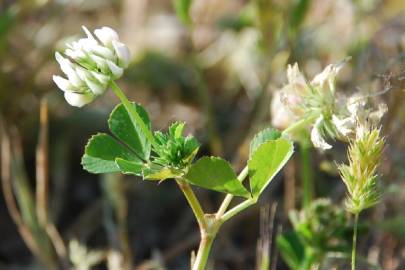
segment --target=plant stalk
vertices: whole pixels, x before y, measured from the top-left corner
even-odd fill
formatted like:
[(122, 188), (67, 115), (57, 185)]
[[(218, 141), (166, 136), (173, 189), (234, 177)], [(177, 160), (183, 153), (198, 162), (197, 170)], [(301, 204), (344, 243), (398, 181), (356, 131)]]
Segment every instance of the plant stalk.
[(206, 266), (210, 252), (215, 236), (215, 233), (214, 235), (208, 235), (202, 236), (198, 251), (192, 270), (204, 270)]
[(353, 238), (352, 251), (351, 268), (353, 270), (357, 269), (356, 268), (356, 253), (357, 239), (358, 223), (359, 213), (356, 213), (354, 217), (354, 227)]
[(310, 158), (311, 156), (309, 145), (306, 143), (301, 143), (301, 147), (299, 149), (300, 156), (301, 162), (301, 173), (303, 192), (302, 204), (304, 208), (307, 208), (310, 204), (313, 198), (314, 188), (313, 177)]
[(179, 187), (183, 193), (191, 208), (195, 216), (200, 228), (201, 233), (202, 232), (207, 229), (207, 226), (206, 221), (204, 217), (204, 212), (199, 201), (190, 186), (187, 182), (181, 179), (177, 179), (176, 181)]
[(154, 137), (152, 132), (146, 125), (134, 107), (125, 95), (120, 88), (115, 82), (116, 81), (111, 81), (110, 86), (116, 96), (119, 98), (126, 109), (129, 115), (132, 122), (137, 124), (140, 127), (144, 134), (153, 146), (156, 148), (157, 145)]

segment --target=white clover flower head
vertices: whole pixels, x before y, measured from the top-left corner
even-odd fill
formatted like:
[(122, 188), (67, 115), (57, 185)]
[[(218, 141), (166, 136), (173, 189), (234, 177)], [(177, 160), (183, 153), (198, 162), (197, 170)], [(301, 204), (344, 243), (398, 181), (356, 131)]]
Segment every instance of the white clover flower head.
[(67, 48), (64, 52), (65, 56), (58, 52), (55, 53), (55, 57), (67, 79), (60, 76), (54, 75), (53, 79), (56, 84), (64, 93), (66, 101), (72, 106), (81, 107), (91, 102), (98, 96), (102, 95), (107, 89), (111, 81), (115, 80), (121, 77), (125, 69), (129, 65), (131, 56), (128, 47), (119, 41), (118, 34), (112, 29), (108, 27), (104, 27), (94, 30), (95, 38), (87, 28), (83, 26), (83, 29), (87, 36), (71, 43), (67, 44)]

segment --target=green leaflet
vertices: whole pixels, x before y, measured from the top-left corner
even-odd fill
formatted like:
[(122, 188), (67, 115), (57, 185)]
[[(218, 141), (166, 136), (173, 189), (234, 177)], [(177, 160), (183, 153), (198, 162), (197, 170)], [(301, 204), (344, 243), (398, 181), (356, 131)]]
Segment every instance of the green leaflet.
[(276, 140), (271, 140), (261, 144), (253, 154), (248, 162), (248, 165), (251, 191), (254, 197), (258, 198), (263, 191), (275, 176), (287, 162), (291, 156), (293, 152), (293, 146), (292, 142), (284, 138), (280, 138)]
[(85, 153), (82, 159), (83, 168), (92, 173), (102, 173), (119, 172), (120, 170), (119, 166), (115, 162), (116, 158), (118, 158), (134, 162), (138, 164), (142, 163), (140, 159), (126, 147), (109, 135), (100, 133), (91, 137), (85, 149)]
[(142, 176), (143, 163), (135, 161), (130, 161), (120, 158), (116, 158), (115, 161), (116, 164), (119, 168), (122, 173), (125, 174), (133, 175)]
[[(132, 122), (128, 113), (123, 104), (118, 104), (115, 108), (110, 115), (108, 122), (111, 132), (119, 139), (124, 143), (141, 158), (146, 160), (149, 159), (151, 148), (150, 143), (146, 137), (143, 133), (140, 127)], [(146, 112), (143, 107), (137, 104), (133, 103), (133, 105), (141, 118), (149, 129), (151, 128), (151, 124), (148, 116)]]
[[(120, 103), (112, 112), (108, 121), (111, 132), (117, 137), (117, 139), (109, 135), (100, 133), (91, 137), (85, 149), (85, 153), (82, 158), (82, 164), (84, 169), (92, 173), (102, 173), (121, 172), (125, 174), (130, 174), (141, 175), (143, 163), (150, 158), (151, 147), (150, 143), (140, 128), (132, 122), (124, 106)], [(150, 128), (151, 124), (146, 111), (139, 105), (133, 104), (136, 110), (147, 126)]]
[(185, 179), (192, 184), (208, 189), (231, 194), (236, 196), (240, 196), (250, 198), (250, 193), (242, 184), (237, 178), (237, 176), (228, 162), (220, 158), (214, 157), (204, 157), (200, 159), (189, 168), (189, 170), (185, 176)]
[(250, 144), (250, 152), (249, 156), (253, 156), (252, 155), (257, 149), (260, 145), (270, 140), (275, 140), (281, 137), (281, 133), (277, 130), (272, 128), (267, 128), (257, 133), (252, 140)]

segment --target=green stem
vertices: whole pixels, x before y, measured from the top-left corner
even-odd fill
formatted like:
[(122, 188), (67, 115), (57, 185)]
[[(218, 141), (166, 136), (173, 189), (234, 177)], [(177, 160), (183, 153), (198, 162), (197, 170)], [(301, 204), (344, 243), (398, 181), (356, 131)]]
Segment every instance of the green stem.
[(301, 162), (301, 170), (303, 189), (303, 204), (304, 208), (307, 208), (311, 202), (313, 198), (313, 193), (314, 189), (313, 182), (313, 177), (310, 158), (310, 149), (307, 143), (302, 143), (300, 149), (299, 147)]
[(207, 235), (202, 237), (199, 247), (198, 251), (194, 264), (192, 268), (194, 270), (204, 270), (206, 266), (210, 252), (215, 236), (216, 235)]
[(353, 237), (352, 252), (351, 269), (354, 270), (356, 269), (356, 253), (357, 237), (358, 223), (359, 213), (356, 213), (354, 219), (354, 228)]
[[(233, 198), (233, 195), (229, 194), (227, 194), (219, 209), (216, 214), (217, 218), (221, 218), (227, 209), (230, 203)], [(247, 177), (248, 173), (248, 168), (246, 165), (244, 168), (238, 176), (237, 179), (241, 182)]]
[(318, 118), (318, 115), (311, 115), (298, 121), (293, 124), (287, 128), (282, 132), (282, 135), (287, 135), (285, 134), (291, 133), (306, 126), (306, 125), (311, 123), (312, 122), (317, 118)]
[(244, 210), (257, 202), (257, 198), (253, 198), (246, 200), (239, 204), (234, 207), (222, 215), (221, 220), (222, 218), (222, 222), (224, 222), (228, 220), (240, 212)]
[(127, 98), (120, 88), (115, 82), (116, 81), (111, 81), (110, 85), (115, 95), (119, 98), (129, 114), (130, 118), (132, 122), (137, 124), (140, 127), (144, 134), (153, 146), (156, 148), (157, 145), (154, 137), (152, 132), (146, 125), (142, 119), (139, 115), (135, 108)]
[(196, 218), (199, 225), (201, 231), (205, 230), (207, 226), (204, 216), (204, 211), (203, 211), (200, 203), (195, 194), (188, 183), (183, 180), (179, 179), (176, 182), (186, 198)]

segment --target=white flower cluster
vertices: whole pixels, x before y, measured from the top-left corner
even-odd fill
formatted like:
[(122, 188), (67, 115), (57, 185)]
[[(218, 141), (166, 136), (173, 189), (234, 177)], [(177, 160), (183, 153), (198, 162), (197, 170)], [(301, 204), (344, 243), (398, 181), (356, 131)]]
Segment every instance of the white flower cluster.
[(366, 105), (365, 98), (356, 95), (350, 98), (338, 97), (335, 92), (335, 80), (337, 75), (347, 60), (340, 63), (329, 65), (319, 74), (314, 77), (312, 81), (308, 83), (296, 64), (287, 67), (287, 74), (288, 84), (274, 94), (272, 104), (273, 126), (280, 128), (286, 128), (294, 122), (300, 120), (307, 118), (314, 119), (311, 124), (311, 141), (316, 148), (325, 149), (330, 149), (332, 146), (326, 142), (325, 137), (338, 138), (346, 140), (353, 136), (357, 136), (361, 129), (362, 123), (368, 122), (371, 118), (375, 118), (374, 123), (378, 122), (387, 109), (383, 103), (376, 111), (366, 110)]
[(117, 79), (122, 76), (124, 69), (129, 66), (130, 58), (130, 53), (128, 47), (119, 41), (118, 33), (109, 27), (103, 27), (94, 31), (95, 38), (89, 30), (83, 26), (85, 32), (87, 37), (71, 43), (67, 44), (67, 48), (64, 53), (68, 58), (57, 52), (54, 55), (67, 79), (60, 76), (54, 75), (53, 79), (56, 84), (63, 92), (66, 100), (71, 106), (81, 107), (91, 102), (98, 96), (104, 93), (108, 87), (111, 81)]

